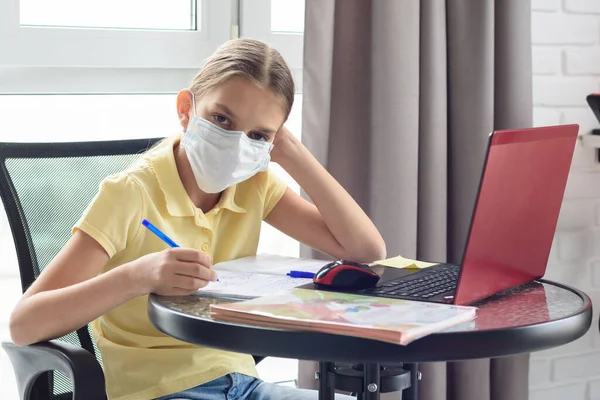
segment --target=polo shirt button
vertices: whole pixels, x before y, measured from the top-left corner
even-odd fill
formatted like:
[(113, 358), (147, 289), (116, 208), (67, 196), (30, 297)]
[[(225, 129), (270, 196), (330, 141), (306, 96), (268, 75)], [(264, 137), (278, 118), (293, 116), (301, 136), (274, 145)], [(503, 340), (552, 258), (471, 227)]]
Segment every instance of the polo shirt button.
[(203, 233), (204, 232), (208, 232), (209, 231), (208, 228), (202, 228)]
[(206, 252), (207, 250), (208, 252), (209, 247), (207, 243), (203, 243), (205, 244), (202, 244), (201, 249)]

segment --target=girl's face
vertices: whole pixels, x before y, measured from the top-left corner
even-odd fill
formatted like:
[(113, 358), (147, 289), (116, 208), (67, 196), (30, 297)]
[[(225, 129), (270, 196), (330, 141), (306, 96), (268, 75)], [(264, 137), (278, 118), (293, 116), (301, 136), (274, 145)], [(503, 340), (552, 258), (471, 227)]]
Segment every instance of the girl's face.
[[(276, 93), (268, 89), (261, 88), (244, 78), (240, 77), (232, 77), (210, 91), (200, 98), (196, 98), (196, 115), (209, 121), (227, 130), (243, 131), (249, 138), (261, 141), (273, 142), (276, 133), (285, 121), (285, 112), (282, 102)], [(193, 115), (192, 104), (192, 94), (186, 90), (180, 93), (177, 100), (178, 113), (181, 125), (185, 130)]]

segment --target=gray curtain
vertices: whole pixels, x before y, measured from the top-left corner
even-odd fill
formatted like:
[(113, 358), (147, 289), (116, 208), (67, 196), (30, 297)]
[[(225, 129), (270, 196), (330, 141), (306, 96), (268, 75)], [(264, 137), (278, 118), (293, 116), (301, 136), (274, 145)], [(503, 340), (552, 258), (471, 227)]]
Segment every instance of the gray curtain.
[[(530, 0), (306, 0), (303, 101), (303, 142), (368, 213), (384, 236), (389, 256), (400, 254), (425, 260), (460, 263), (478, 183), (488, 134), (495, 129), (532, 126)], [(423, 364), (419, 398), (427, 400), (519, 400), (528, 398), (528, 354), (501, 359)], [(315, 363), (301, 361), (299, 381), (302, 387), (317, 387), (314, 379)], [(389, 394), (382, 398), (399, 400), (400, 394)], [(319, 256), (304, 247), (303, 256)]]

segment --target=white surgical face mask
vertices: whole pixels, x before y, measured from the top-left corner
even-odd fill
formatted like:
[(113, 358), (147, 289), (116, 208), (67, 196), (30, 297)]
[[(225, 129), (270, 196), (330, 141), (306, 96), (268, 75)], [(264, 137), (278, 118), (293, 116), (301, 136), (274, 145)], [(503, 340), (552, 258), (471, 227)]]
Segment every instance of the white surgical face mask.
[(204, 119), (194, 115), (189, 124), (187, 129), (182, 138), (181, 145), (185, 150), (199, 188), (207, 193), (218, 193), (231, 186), (250, 178), (259, 172), (267, 170), (270, 159), (270, 152), (273, 147), (271, 143), (250, 139), (243, 131), (228, 131)]

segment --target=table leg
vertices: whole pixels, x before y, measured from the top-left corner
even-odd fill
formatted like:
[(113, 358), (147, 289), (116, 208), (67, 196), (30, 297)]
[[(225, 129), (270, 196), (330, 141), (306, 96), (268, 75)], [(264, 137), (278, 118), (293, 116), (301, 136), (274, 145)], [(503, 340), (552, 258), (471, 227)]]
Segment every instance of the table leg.
[(333, 382), (329, 382), (329, 372), (334, 370), (334, 364), (330, 362), (319, 362), (319, 393), (318, 400), (335, 400), (335, 390)]
[(368, 363), (364, 365), (364, 383), (363, 400), (380, 400), (380, 388), (381, 384), (380, 379), (380, 365), (375, 363)]
[(411, 376), (410, 381), (411, 379), (411, 386), (402, 392), (402, 400), (418, 400), (418, 392), (419, 376), (418, 363), (411, 364), (405, 364), (404, 369), (409, 369)]

